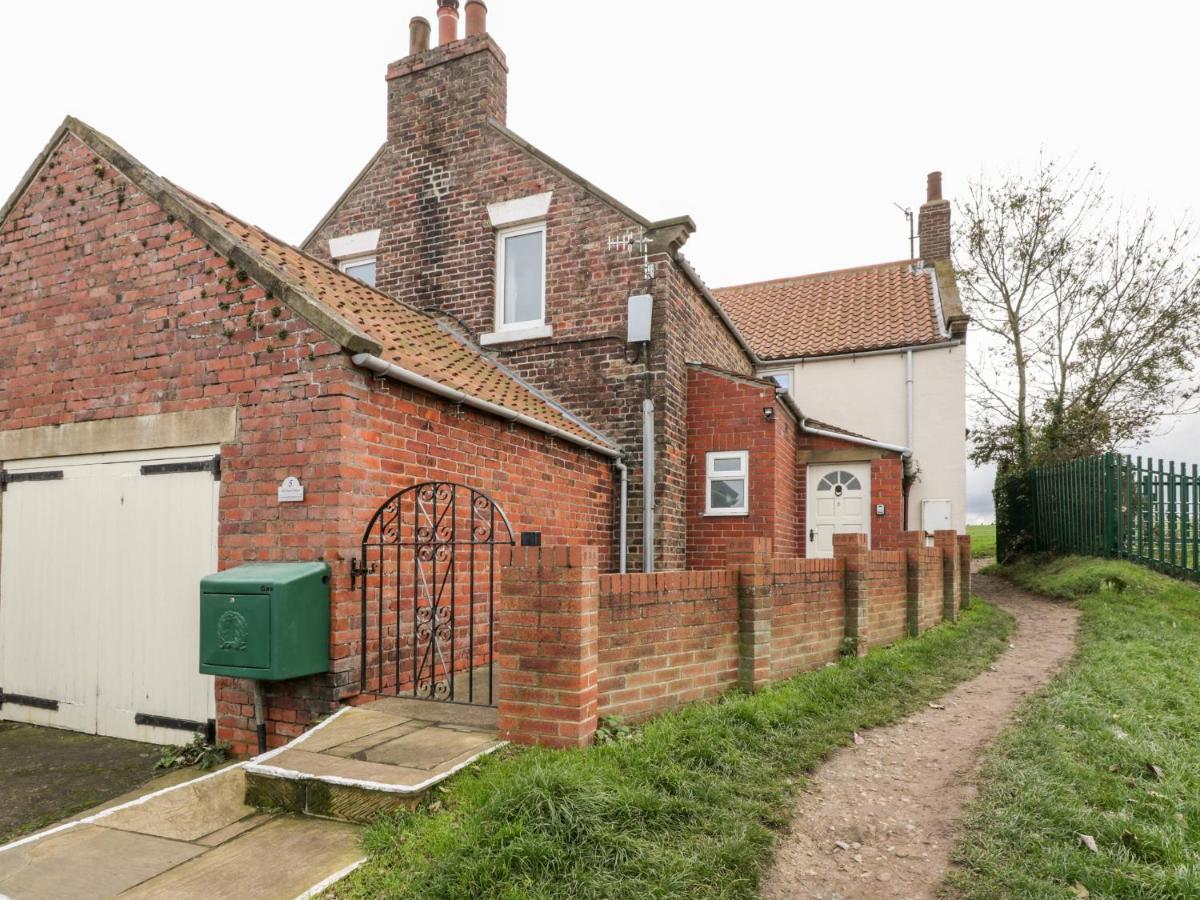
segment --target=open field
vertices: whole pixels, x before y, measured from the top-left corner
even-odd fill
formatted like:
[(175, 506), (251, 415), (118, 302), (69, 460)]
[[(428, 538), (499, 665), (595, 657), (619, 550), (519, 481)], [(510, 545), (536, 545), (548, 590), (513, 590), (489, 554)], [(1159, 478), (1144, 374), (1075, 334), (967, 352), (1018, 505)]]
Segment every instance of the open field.
[(996, 552), (996, 524), (967, 526), (967, 530), (972, 540), (972, 558), (987, 558), (994, 557)]

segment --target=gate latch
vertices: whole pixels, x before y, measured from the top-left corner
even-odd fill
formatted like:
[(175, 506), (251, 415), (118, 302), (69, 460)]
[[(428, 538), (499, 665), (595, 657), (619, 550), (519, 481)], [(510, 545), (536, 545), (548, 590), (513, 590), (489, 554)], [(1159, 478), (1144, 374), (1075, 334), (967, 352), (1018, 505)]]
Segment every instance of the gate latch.
[(376, 570), (376, 566), (374, 562), (364, 565), (357, 557), (350, 560), (350, 587), (352, 591), (356, 587), (358, 578), (365, 578), (366, 575), (373, 574)]

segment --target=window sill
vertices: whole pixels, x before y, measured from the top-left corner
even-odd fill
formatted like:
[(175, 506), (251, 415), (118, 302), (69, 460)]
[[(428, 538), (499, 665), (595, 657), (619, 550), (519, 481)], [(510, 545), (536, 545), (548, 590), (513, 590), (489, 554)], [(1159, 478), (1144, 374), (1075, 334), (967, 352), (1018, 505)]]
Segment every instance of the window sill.
[(741, 516), (743, 517), (751, 515), (748, 510), (706, 510), (703, 516), (710, 517), (722, 517)]
[(480, 335), (479, 343), (484, 346), (523, 341), (540, 338), (553, 337), (553, 326), (543, 324), (501, 330)]

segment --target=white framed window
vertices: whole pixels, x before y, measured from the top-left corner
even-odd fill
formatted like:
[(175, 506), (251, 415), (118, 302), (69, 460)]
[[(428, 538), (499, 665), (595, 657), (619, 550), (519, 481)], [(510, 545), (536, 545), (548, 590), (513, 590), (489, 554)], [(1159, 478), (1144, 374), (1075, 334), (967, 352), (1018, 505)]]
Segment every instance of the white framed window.
[(496, 289), (496, 308), (495, 331), (525, 331), (545, 326), (545, 266), (546, 224), (541, 222), (500, 229), (497, 234)]
[(776, 370), (760, 372), (760, 377), (765, 379), (774, 381), (778, 387), (791, 394), (792, 371), (789, 369)]
[(748, 451), (723, 451), (706, 453), (706, 515), (748, 515)]
[(371, 287), (376, 287), (376, 272), (377, 260), (375, 256), (364, 256), (355, 258), (340, 260), (337, 265), (341, 271), (361, 282)]

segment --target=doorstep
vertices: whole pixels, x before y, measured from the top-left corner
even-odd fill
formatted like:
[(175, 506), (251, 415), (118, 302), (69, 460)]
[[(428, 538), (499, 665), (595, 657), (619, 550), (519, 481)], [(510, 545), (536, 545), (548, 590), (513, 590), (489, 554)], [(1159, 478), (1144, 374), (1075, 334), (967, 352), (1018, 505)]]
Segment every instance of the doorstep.
[(498, 738), (496, 709), (452, 703), (383, 697), (362, 706), (344, 708), (291, 743), (254, 759), (246, 765), (246, 803), (259, 808), (288, 810), (306, 815), (362, 823), (399, 809), (413, 808), (430, 789), (503, 744)]

